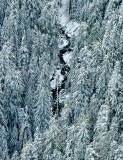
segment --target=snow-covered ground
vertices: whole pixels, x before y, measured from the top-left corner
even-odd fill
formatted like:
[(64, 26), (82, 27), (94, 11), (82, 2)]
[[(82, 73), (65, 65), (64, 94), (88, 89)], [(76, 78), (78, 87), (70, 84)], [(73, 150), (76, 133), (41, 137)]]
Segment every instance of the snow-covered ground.
[(63, 27), (68, 23), (70, 19), (69, 14), (69, 0), (61, 0), (60, 4), (61, 2), (61, 7), (59, 8), (60, 18), (60, 22)]
[(63, 58), (66, 64), (70, 67), (70, 64), (72, 56), (72, 52), (65, 52), (67, 53), (63, 54)]

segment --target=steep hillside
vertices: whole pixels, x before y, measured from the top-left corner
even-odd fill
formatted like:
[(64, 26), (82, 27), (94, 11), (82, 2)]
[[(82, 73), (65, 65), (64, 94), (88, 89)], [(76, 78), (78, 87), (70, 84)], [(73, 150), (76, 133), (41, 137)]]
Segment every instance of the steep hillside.
[(123, 1), (121, 0), (28, 0), (0, 0), (0, 160), (123, 160)]

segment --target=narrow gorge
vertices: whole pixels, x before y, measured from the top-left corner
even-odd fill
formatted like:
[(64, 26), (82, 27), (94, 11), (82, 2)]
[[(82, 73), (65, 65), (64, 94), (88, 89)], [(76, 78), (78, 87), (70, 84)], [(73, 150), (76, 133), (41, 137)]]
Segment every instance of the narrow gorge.
[[(57, 67), (56, 66), (56, 70), (52, 77), (51, 81), (50, 79), (51, 86), (51, 90), (53, 98), (53, 112), (54, 114), (57, 113), (60, 115), (60, 112), (61, 110), (64, 106), (64, 100), (63, 100), (65, 97), (65, 84), (67, 80), (67, 78), (70, 68), (69, 63), (68, 65), (67, 61), (70, 61), (70, 57), (69, 56), (71, 55), (69, 55), (72, 50), (70, 46), (70, 42), (66, 35), (65, 36), (65, 31), (61, 29), (63, 34), (61, 34), (61, 41), (60, 48), (59, 59), (59, 63)], [(52, 83), (56, 83), (56, 86), (52, 88)], [(65, 38), (67, 39), (63, 39), (63, 37)], [(66, 55), (67, 57), (67, 58), (65, 57)], [(54, 81), (56, 82), (53, 82)]]
[(56, 68), (50, 80), (52, 96), (53, 98), (53, 114), (57, 113), (60, 117), (60, 112), (61, 110), (64, 106), (64, 102), (66, 95), (66, 85), (67, 77), (69, 73), (70, 69), (70, 63), (73, 49), (71, 45), (71, 39), (74, 34), (76, 34), (79, 28), (79, 24), (71, 20), (70, 19), (69, 11), (70, 5), (70, 4), (69, 0), (61, 0), (60, 4), (59, 5), (59, 19), (61, 27), (59, 32), (60, 34), (59, 48), (59, 52), (60, 52), (58, 56), (59, 58), (59, 64), (54, 68)]

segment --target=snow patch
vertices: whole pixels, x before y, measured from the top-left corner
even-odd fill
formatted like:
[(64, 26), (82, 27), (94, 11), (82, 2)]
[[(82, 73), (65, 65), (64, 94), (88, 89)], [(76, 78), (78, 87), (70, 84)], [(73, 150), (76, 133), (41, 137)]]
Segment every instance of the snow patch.
[(68, 66), (70, 66), (70, 62), (72, 57), (72, 52), (65, 52), (67, 53), (63, 54), (63, 58), (65, 62)]
[(64, 79), (64, 77), (61, 73), (61, 68), (59, 69), (57, 69), (53, 75), (52, 79), (50, 83), (51, 90), (52, 89), (56, 89), (58, 84), (59, 87)]
[(71, 20), (72, 21), (69, 21), (66, 25), (65, 29), (65, 33), (68, 37), (72, 37), (73, 35), (77, 34), (78, 30), (79, 30), (80, 24)]

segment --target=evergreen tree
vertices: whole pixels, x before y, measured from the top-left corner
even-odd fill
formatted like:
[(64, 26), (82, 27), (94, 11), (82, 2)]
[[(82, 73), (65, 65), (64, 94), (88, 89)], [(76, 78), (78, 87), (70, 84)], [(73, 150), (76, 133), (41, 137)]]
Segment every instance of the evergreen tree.
[(20, 158), (18, 152), (15, 152), (12, 157), (11, 159), (14, 160), (20, 160)]
[(23, 147), (21, 155), (21, 160), (27, 160), (25, 159), (32, 160), (38, 160), (38, 156), (36, 150), (36, 149), (33, 144), (32, 142), (29, 142)]
[(35, 93), (35, 101), (34, 112), (35, 128), (39, 127), (40, 131), (43, 132), (47, 129), (48, 129), (49, 125), (49, 123), (51, 112), (51, 96), (49, 92), (49, 84), (47, 82), (49, 81), (48, 68), (49, 70), (47, 62), (45, 62), (42, 67), (42, 72), (40, 74), (39, 80), (36, 92)]
[(87, 146), (90, 142), (90, 137), (89, 132), (86, 125), (86, 122), (82, 122), (80, 121), (78, 125), (80, 126), (77, 126), (78, 130), (78, 132), (77, 130), (75, 136), (76, 138), (75, 143), (76, 141), (75, 152), (75, 159), (82, 160), (80, 159), (84, 159), (86, 151), (86, 148)]
[[(0, 143), (1, 145), (0, 145), (0, 156), (2, 160), (9, 160), (9, 156), (8, 156), (8, 146), (7, 146), (7, 133), (4, 126), (0, 124)], [(0, 118), (2, 118), (0, 114)], [(1, 113), (0, 113), (1, 114)]]
[(43, 160), (47, 159), (48, 160), (55, 159), (57, 157), (62, 159), (62, 156), (60, 150), (61, 149), (60, 146), (60, 133), (61, 135), (59, 128), (57, 120), (56, 121), (55, 117), (52, 117), (50, 123), (49, 131), (48, 129), (44, 135), (45, 136), (44, 139), (45, 137), (44, 145)]
[(119, 127), (119, 131), (122, 131), (122, 107), (121, 107), (123, 102), (122, 101), (122, 93), (123, 95), (122, 87), (122, 83), (121, 70), (121, 66), (119, 61), (117, 61), (112, 74), (111, 78), (109, 82), (107, 94), (107, 97), (106, 102), (109, 106), (110, 104), (111, 109), (112, 117), (116, 115), (118, 118)]
[(97, 82), (96, 87), (97, 88), (96, 93), (97, 97), (99, 100), (99, 105), (104, 104), (105, 100), (105, 95), (108, 87), (108, 83), (110, 79), (110, 77), (112, 73), (112, 64), (109, 56), (107, 54), (104, 58), (103, 65), (102, 63), (101, 73)]
[(95, 126), (94, 133), (95, 131), (94, 138), (94, 149), (97, 154), (97, 156), (98, 154), (101, 160), (106, 159), (107, 156), (110, 143), (110, 140), (108, 138), (108, 127), (109, 115), (110, 107), (106, 105), (102, 105), (98, 114), (98, 118)]
[(18, 121), (19, 123), (19, 127), (20, 129), (19, 134), (20, 148), (24, 148), (23, 147), (28, 141), (32, 139), (31, 128), (30, 129), (29, 118), (27, 105), (25, 109), (23, 108), (22, 108), (18, 111), (19, 113)]
[(5, 82), (4, 87), (5, 85), (4, 92), (4, 110), (6, 122), (8, 128), (7, 137), (8, 145), (9, 149), (9, 153), (12, 154), (12, 152), (19, 149), (18, 138), (18, 129), (17, 129), (19, 124), (18, 123), (18, 108), (22, 107), (21, 106), (21, 96), (23, 89), (23, 84), (20, 78), (20, 73), (16, 71), (13, 72), (14, 74), (12, 75), (12, 70), (5, 78)]
[(92, 144), (91, 144), (87, 146), (85, 157), (85, 160), (98, 160), (99, 158), (99, 156), (95, 151)]

